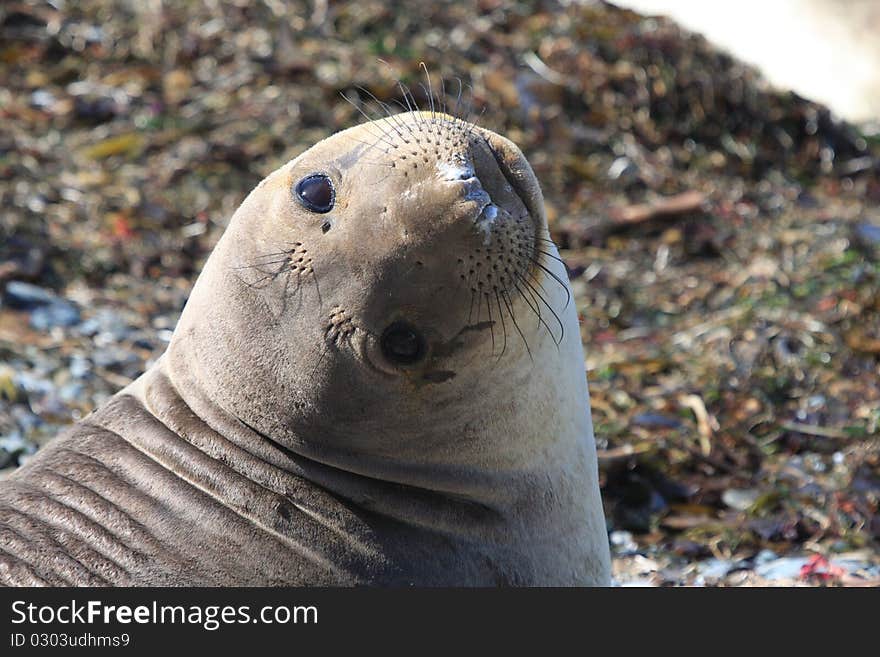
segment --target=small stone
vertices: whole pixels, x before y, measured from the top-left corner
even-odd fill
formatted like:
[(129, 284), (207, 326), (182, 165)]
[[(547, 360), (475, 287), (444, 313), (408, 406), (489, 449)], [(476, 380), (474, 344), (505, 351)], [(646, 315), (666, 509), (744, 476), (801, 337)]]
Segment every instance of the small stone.
[(38, 89), (31, 94), (30, 101), (30, 106), (40, 109), (49, 109), (55, 103), (56, 99), (54, 95), (50, 91), (43, 89)]
[(681, 421), (677, 418), (654, 413), (636, 414), (632, 419), (632, 423), (636, 425), (651, 428), (677, 428), (681, 426)]
[(16, 309), (27, 310), (52, 303), (60, 299), (56, 295), (49, 291), (35, 285), (19, 281), (11, 281), (6, 284), (5, 293), (5, 303), (8, 307)]
[(76, 379), (83, 379), (88, 377), (91, 373), (92, 367), (89, 360), (79, 355), (75, 355), (71, 359), (68, 369), (72, 377)]
[(638, 174), (638, 167), (628, 158), (624, 156), (617, 158), (610, 166), (607, 173), (609, 179), (614, 180), (622, 179), (624, 181), (630, 181), (636, 178)]
[(610, 533), (609, 539), (616, 552), (621, 554), (626, 553), (634, 553), (638, 551), (638, 546), (630, 532), (621, 530), (617, 530)]
[(77, 402), (83, 399), (85, 395), (85, 386), (81, 383), (70, 383), (60, 387), (58, 390), (58, 395), (61, 400), (67, 403)]
[(33, 430), (44, 422), (41, 417), (32, 413), (25, 405), (16, 405), (10, 410), (10, 415), (16, 424), (27, 433)]
[(722, 501), (730, 508), (740, 511), (745, 511), (752, 507), (760, 496), (760, 491), (756, 489), (727, 489), (722, 494)]
[(6, 285), (4, 298), (6, 305), (12, 308), (31, 311), (30, 320), (31, 326), (38, 330), (45, 331), (57, 326), (71, 326), (78, 323), (80, 319), (79, 309), (73, 302), (59, 297), (53, 293), (35, 285), (18, 281), (11, 281)]
[(754, 563), (756, 566), (768, 563), (778, 558), (777, 554), (771, 550), (767, 549), (762, 549), (754, 558)]
[(31, 314), (30, 319), (30, 324), (35, 330), (46, 331), (54, 327), (72, 326), (79, 323), (80, 317), (79, 309), (71, 302), (60, 300), (48, 305), (34, 309)]
[(769, 580), (796, 579), (800, 576), (801, 569), (808, 563), (809, 559), (805, 557), (784, 557), (762, 564), (755, 569), (757, 574), (762, 577)]
[(183, 69), (176, 69), (169, 72), (164, 78), (162, 83), (163, 95), (166, 102), (170, 105), (176, 105), (182, 102), (186, 98), (193, 83), (192, 77), (188, 71)]
[(20, 395), (16, 381), (16, 374), (14, 369), (6, 365), (0, 365), (0, 399), (5, 399), (13, 402), (19, 400)]
[(110, 346), (96, 350), (92, 355), (92, 360), (95, 366), (99, 368), (115, 368), (138, 361), (138, 357), (125, 349), (114, 346)]
[(95, 124), (103, 123), (111, 120), (118, 114), (120, 109), (112, 98), (102, 97), (91, 97), (77, 96), (74, 102), (74, 111), (77, 118), (84, 121)]
[(869, 251), (876, 251), (880, 250), (880, 225), (868, 223), (860, 223), (855, 226), (854, 233), (855, 242)]
[(13, 456), (24, 453), (32, 453), (37, 450), (34, 445), (25, 439), (19, 431), (14, 431), (8, 434), (0, 436), (0, 448)]
[(714, 558), (696, 563), (696, 569), (699, 576), (709, 581), (718, 580), (725, 576), (734, 568), (734, 564), (728, 560)]

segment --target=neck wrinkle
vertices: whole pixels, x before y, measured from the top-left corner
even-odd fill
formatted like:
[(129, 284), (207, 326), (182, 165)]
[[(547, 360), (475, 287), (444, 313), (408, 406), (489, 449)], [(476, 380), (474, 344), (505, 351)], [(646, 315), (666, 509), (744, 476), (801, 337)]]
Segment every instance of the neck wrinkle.
[[(339, 466), (332, 459), (322, 460), (323, 454), (301, 453), (296, 448), (283, 445), (229, 412), (209, 398), (187, 367), (181, 367), (171, 352), (163, 356), (138, 395), (151, 413), (158, 414), (157, 405), (150, 399), (160, 387), (163, 395), (170, 394), (179, 399), (212, 432), (228, 444), (219, 458), (242, 475), (261, 485), (286, 483), (277, 493), (289, 496), (289, 488), (310, 484), (326, 494), (332, 505), (346, 510), (345, 515), (360, 521), (363, 512), (374, 514), (414, 527), (446, 535), (466, 538), (485, 538), (487, 534), (496, 534), (501, 541), (512, 529), (503, 514), (492, 505), (454, 493), (417, 485), (380, 479), (363, 472), (355, 472)], [(493, 488), (493, 494), (502, 496), (504, 491)]]

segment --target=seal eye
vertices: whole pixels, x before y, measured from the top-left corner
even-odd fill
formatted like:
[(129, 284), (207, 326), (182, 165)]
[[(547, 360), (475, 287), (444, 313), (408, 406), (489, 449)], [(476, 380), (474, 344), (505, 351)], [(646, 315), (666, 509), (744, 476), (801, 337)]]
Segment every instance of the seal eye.
[(402, 322), (395, 322), (385, 329), (381, 338), (381, 349), (384, 356), (393, 363), (400, 365), (411, 365), (423, 358), (425, 354), (425, 343), (420, 334), (407, 324)]
[(323, 174), (312, 174), (300, 180), (296, 185), (294, 189), (295, 196), (304, 207), (312, 212), (319, 213), (328, 213), (335, 205), (335, 192), (331, 179)]

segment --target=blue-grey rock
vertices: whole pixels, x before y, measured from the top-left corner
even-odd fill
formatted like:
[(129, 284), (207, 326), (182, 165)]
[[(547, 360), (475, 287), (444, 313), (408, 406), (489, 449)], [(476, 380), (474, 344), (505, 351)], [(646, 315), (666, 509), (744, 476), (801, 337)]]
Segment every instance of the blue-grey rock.
[(678, 418), (654, 413), (636, 414), (632, 419), (633, 424), (649, 428), (676, 428), (680, 427), (682, 423)]
[(76, 379), (84, 379), (90, 377), (92, 370), (92, 366), (89, 360), (79, 355), (74, 355), (71, 359), (68, 369), (72, 377)]
[(15, 405), (10, 410), (10, 415), (17, 425), (26, 432), (30, 432), (37, 427), (43, 424), (43, 419), (29, 410), (25, 405)]
[(762, 549), (754, 558), (754, 565), (757, 566), (771, 562), (778, 558), (777, 554), (771, 550), (767, 549)]
[(39, 307), (32, 311), (30, 317), (30, 324), (34, 329), (44, 331), (48, 330), (54, 327), (63, 327), (76, 325), (80, 320), (80, 313), (78, 308), (71, 302), (60, 300), (45, 306)]
[(47, 305), (59, 300), (59, 297), (50, 291), (35, 285), (19, 281), (9, 281), (6, 285), (5, 289), (4, 302), (8, 307), (17, 309), (28, 310), (41, 306)]
[(11, 281), (6, 284), (4, 298), (4, 304), (11, 308), (30, 311), (30, 325), (37, 330), (45, 331), (56, 326), (71, 326), (77, 324), (80, 320), (80, 313), (76, 304), (68, 300), (59, 297), (50, 291), (35, 285), (18, 281)]
[(860, 223), (855, 228), (855, 235), (859, 241), (866, 245), (880, 247), (880, 225), (876, 225), (868, 223)]
[(795, 579), (799, 577), (801, 570), (810, 560), (806, 557), (784, 557), (761, 564), (755, 570), (758, 575), (768, 580)]
[(696, 569), (699, 575), (709, 580), (717, 580), (722, 578), (734, 569), (735, 565), (732, 561), (723, 559), (711, 558), (696, 564)]
[(91, 354), (92, 361), (96, 367), (103, 368), (113, 368), (133, 363), (139, 361), (138, 356), (127, 350), (116, 346), (109, 346), (97, 350)]
[(105, 344), (120, 342), (128, 337), (132, 330), (128, 323), (114, 310), (107, 308), (101, 308), (91, 317), (82, 322), (77, 330), (80, 334), (92, 337), (98, 335)]
[(0, 448), (10, 454), (15, 455), (23, 453), (30, 454), (36, 452), (36, 447), (31, 442), (27, 441), (19, 431), (14, 431), (0, 436)]
[(61, 386), (58, 390), (58, 397), (63, 401), (67, 403), (75, 402), (83, 399), (86, 393), (85, 387), (82, 383), (74, 382)]

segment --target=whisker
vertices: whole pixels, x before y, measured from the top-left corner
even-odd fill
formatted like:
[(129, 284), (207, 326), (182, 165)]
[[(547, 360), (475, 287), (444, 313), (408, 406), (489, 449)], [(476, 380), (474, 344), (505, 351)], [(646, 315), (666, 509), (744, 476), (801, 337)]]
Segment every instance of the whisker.
[[(356, 103), (347, 97), (344, 93), (340, 92), (340, 96), (360, 113), (368, 122), (365, 126), (365, 129), (369, 131), (370, 126), (375, 127), (381, 131), (382, 135), (378, 137), (379, 140), (384, 142), (392, 148), (398, 148), (398, 146), (391, 138), (381, 125), (377, 123)], [(376, 135), (371, 132), (370, 134)]]
[(285, 258), (277, 260), (271, 261), (233, 267), (229, 269), (236, 270), (253, 269), (261, 267), (264, 267), (288, 261), (290, 259), (285, 257)]
[(313, 279), (315, 286), (319, 302), (319, 307), (323, 307), (323, 303), (320, 289), (316, 272), (312, 266), (311, 272), (312, 274), (311, 278)]
[(514, 286), (520, 294), (520, 295), (536, 316), (538, 320), (537, 328), (543, 325), (550, 335), (552, 339), (556, 342), (555, 335), (550, 327), (544, 319), (540, 309), (540, 304), (531, 287), (524, 278), (520, 277), (520, 279), (526, 286), (526, 290), (533, 301), (529, 301), (529, 299), (516, 282)]
[(568, 285), (564, 282), (553, 272), (543, 264), (533, 258), (530, 258), (531, 262), (539, 267), (554, 279), (564, 290), (567, 296), (564, 308), (567, 308), (571, 300), (571, 293)]
[[(557, 313), (542, 295), (539, 292), (537, 295), (539, 299), (551, 313), (554, 317), (559, 326), (561, 334), (557, 341), (551, 330), (551, 336), (553, 336), (558, 348), (560, 346), (563, 339), (565, 330), (563, 322)], [(532, 285), (526, 278), (521, 278), (526, 285), (534, 290)]]
[(460, 77), (456, 77), (457, 82), (459, 87), (456, 102), (455, 113), (454, 115), (460, 120), (462, 120), (462, 115), (460, 111), (463, 91), (463, 82)]
[[(377, 148), (380, 140), (371, 143), (352, 136), (351, 138), (352, 140), (365, 145), (371, 148)], [(390, 153), (390, 150), (385, 150), (381, 148), (378, 148), (379, 151), (386, 155)]]
[(402, 141), (406, 144), (410, 143), (399, 129), (401, 128), (406, 129), (402, 121), (398, 118), (396, 114), (392, 113), (390, 105), (380, 100), (371, 92), (367, 89), (361, 86), (355, 87), (371, 97), (385, 112), (393, 127)]
[(543, 250), (537, 247), (536, 251), (548, 257), (553, 259), (564, 265), (566, 264), (562, 258), (551, 253)]
[(271, 281), (276, 279), (280, 275), (281, 271), (269, 273), (260, 278), (255, 281), (248, 282), (241, 279), (245, 284), (247, 286), (256, 289), (262, 289), (261, 284), (266, 281)]
[(427, 83), (427, 87), (426, 91), (429, 99), (430, 108), (432, 120), (436, 118), (435, 114), (435, 109), (433, 91), (430, 76), (427, 67), (424, 62), (420, 62), (420, 66), (424, 71)]
[(476, 118), (470, 121), (470, 128), (468, 134), (471, 135), (476, 129), (480, 127), (479, 122), (482, 118), (486, 111), (486, 107), (483, 107), (480, 112), (476, 117)]
[(503, 332), (503, 344), (501, 353), (498, 358), (496, 362), (500, 362), (506, 352), (507, 346), (507, 335), (506, 324), (504, 320), (503, 311), (501, 305), (497, 288), (495, 288), (495, 293), (496, 303), (498, 307), (499, 313), (501, 320)]
[(492, 346), (492, 353), (494, 356), (495, 350), (494, 324), (494, 320), (492, 318), (492, 312), (488, 293), (484, 293), (486, 298), (486, 302), (490, 326), (490, 330)]
[(446, 101), (447, 96), (446, 98), (445, 81), (441, 75), (440, 82), (440, 86), (441, 84), (440, 91), (441, 95), (440, 99), (442, 104), (441, 106), (441, 110), (443, 114), (448, 116)]
[(513, 309), (512, 302), (506, 289), (501, 292), (501, 298), (504, 302), (513, 323), (522, 340), (528, 354), (530, 361), (533, 361), (531, 350), (525, 337), (516, 319)]
[[(420, 120), (417, 102), (414, 96), (409, 89), (402, 81), (398, 80), (398, 85), (402, 92), (409, 112), (413, 113), (415, 119), (418, 123)], [(409, 101), (411, 97), (412, 103)]]

